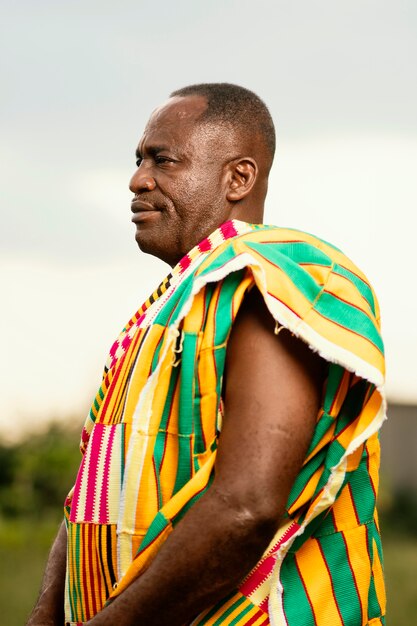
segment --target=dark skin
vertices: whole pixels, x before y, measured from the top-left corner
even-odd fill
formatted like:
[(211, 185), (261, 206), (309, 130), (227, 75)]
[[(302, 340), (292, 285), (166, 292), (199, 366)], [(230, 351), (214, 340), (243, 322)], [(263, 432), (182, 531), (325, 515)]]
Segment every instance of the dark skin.
[[(148, 569), (110, 604), (87, 623), (92, 626), (180, 625), (189, 622), (200, 612), (232, 591), (256, 563), (268, 545), (279, 525), (290, 489), (302, 465), (314, 428), (320, 400), (324, 369), (321, 359), (287, 331), (274, 335), (274, 322), (255, 287), (246, 297), (238, 313), (228, 344), (224, 387), (225, 419), (220, 437), (213, 484), (200, 500), (191, 508), (169, 537)], [(198, 125), (198, 120), (206, 104), (204, 98), (189, 96), (185, 98), (174, 98), (154, 113), (139, 144), (139, 167), (131, 181), (130, 188), (138, 199), (131, 204), (137, 226), (136, 238), (140, 248), (174, 264), (192, 247), (228, 218), (261, 222), (270, 157), (262, 143), (255, 138), (250, 148), (245, 138), (219, 136), (215, 128)], [(45, 588), (28, 626), (62, 624), (62, 593), (64, 577), (65, 531), (61, 530), (46, 570), (46, 581), (55, 580), (55, 584)]]

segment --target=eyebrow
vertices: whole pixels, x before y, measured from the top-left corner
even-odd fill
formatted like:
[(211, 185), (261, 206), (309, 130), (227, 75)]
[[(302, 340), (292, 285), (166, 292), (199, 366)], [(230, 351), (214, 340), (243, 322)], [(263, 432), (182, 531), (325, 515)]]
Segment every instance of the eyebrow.
[[(167, 151), (171, 149), (167, 147), (169, 146), (159, 145), (153, 145), (155, 146), (150, 146), (145, 150), (152, 156), (154, 156), (159, 153), (163, 151)], [(138, 147), (135, 152), (135, 155), (137, 158), (142, 157), (142, 153), (140, 151)]]

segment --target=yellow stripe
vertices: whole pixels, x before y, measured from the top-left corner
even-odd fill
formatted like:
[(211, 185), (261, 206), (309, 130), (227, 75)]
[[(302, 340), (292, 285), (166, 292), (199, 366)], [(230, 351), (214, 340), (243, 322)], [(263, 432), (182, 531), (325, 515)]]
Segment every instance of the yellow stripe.
[(362, 624), (367, 625), (367, 613), (368, 601), (369, 583), (371, 575), (371, 565), (368, 557), (367, 530), (366, 526), (362, 525), (350, 530), (344, 532), (349, 559), (353, 572), (361, 602), (362, 610)]
[[(205, 626), (212, 626), (217, 620), (241, 597), (241, 594), (235, 594), (217, 610), (215, 614), (206, 622)], [(238, 608), (237, 614), (244, 608), (244, 604), (240, 604)], [(230, 622), (229, 618), (228, 621), (224, 621), (225, 626)], [(232, 612), (235, 614), (235, 611)]]
[(327, 568), (319, 547), (318, 540), (311, 539), (296, 553), (295, 558), (311, 602), (315, 602), (312, 608), (319, 624), (328, 624), (332, 626), (343, 626), (333, 593), (332, 582)]
[(342, 531), (357, 525), (357, 521), (355, 509), (350, 492), (349, 485), (346, 485), (340, 493), (333, 507), (334, 521), (337, 531)]
[(380, 371), (384, 373), (384, 358), (380, 351), (375, 347), (373, 343), (351, 331), (323, 317), (315, 310), (311, 309), (305, 319), (304, 322), (312, 327), (316, 332), (324, 337), (329, 341), (346, 350), (353, 353), (358, 356), (367, 363), (370, 363)]
[(320, 466), (314, 473), (310, 478), (308, 482), (304, 487), (300, 494), (288, 510), (289, 514), (292, 515), (301, 507), (309, 501), (313, 496), (316, 489), (318, 483), (323, 472), (323, 468)]
[(339, 442), (346, 450), (353, 439), (354, 439), (364, 431), (375, 419), (381, 407), (382, 399), (379, 393), (375, 390), (373, 394), (363, 409), (358, 418), (353, 421), (351, 425), (340, 434), (338, 438)]

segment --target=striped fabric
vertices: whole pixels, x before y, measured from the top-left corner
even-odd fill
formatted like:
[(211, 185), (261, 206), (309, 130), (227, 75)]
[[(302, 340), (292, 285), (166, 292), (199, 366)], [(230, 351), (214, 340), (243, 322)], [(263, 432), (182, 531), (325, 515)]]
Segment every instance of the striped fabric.
[(81, 440), (83, 458), (75, 484), (66, 501), (68, 552), (65, 611), (67, 624), (81, 624), (97, 613), (107, 601), (121, 593), (145, 569), (179, 520), (211, 484), (223, 411), (220, 394), (228, 336), (245, 293), (256, 285), (276, 322), (290, 329), (330, 363), (316, 426), (307, 457), (291, 491), (282, 525), (261, 560), (234, 592), (194, 619), (193, 625), (349, 626), (384, 625), (385, 605), (381, 544), (375, 505), (378, 488), (379, 448), (378, 431), (385, 417), (383, 345), (379, 333), (379, 313), (376, 298), (364, 275), (337, 249), (316, 237), (294, 230), (250, 224), (233, 220), (224, 224), (188, 254), (130, 320), (111, 349), (101, 385), (85, 424)]

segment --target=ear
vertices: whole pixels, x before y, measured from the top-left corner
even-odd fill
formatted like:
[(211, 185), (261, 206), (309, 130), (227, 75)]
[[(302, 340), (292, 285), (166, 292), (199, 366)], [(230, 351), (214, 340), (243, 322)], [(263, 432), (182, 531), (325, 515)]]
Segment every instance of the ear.
[(229, 202), (238, 202), (247, 196), (251, 191), (256, 181), (258, 173), (258, 167), (256, 161), (250, 157), (244, 157), (229, 163), (229, 182), (226, 197)]

